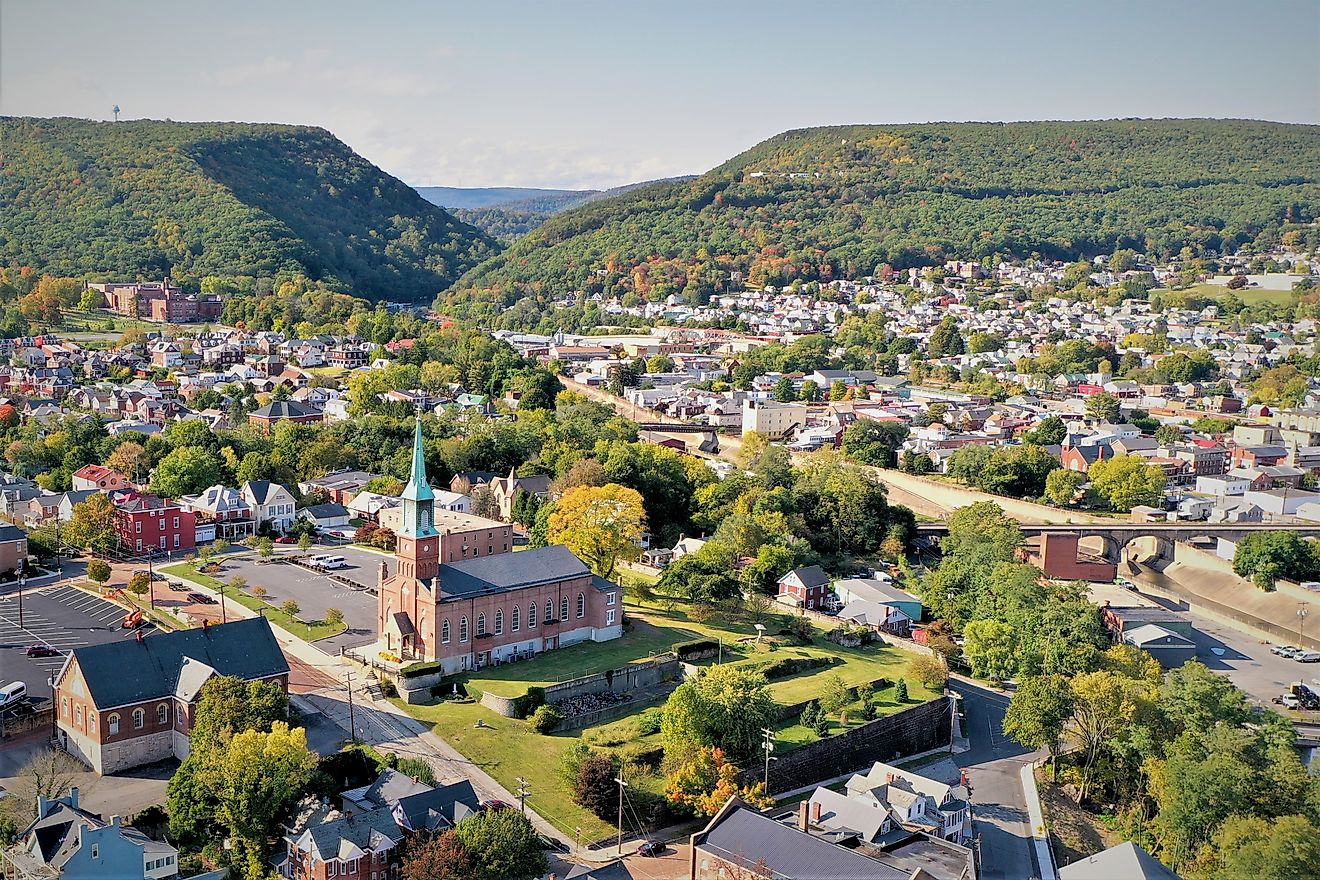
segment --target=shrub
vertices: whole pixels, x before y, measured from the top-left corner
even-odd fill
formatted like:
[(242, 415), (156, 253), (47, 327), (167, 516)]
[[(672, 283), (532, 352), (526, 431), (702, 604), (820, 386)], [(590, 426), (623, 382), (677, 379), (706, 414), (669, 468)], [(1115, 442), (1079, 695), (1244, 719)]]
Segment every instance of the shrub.
[(545, 690), (541, 687), (531, 687), (522, 695), (513, 700), (513, 709), (517, 718), (524, 719), (533, 713), (545, 703)]
[(677, 643), (672, 646), (673, 651), (679, 660), (686, 661), (693, 659), (701, 659), (706, 656), (712, 656), (719, 651), (719, 642), (710, 638)]
[(324, 622), (331, 625), (340, 625), (344, 623), (344, 613), (338, 608), (331, 607), (327, 609), (324, 615)]
[(803, 616), (798, 616), (790, 619), (786, 625), (778, 634), (786, 636), (795, 644), (802, 645), (811, 645), (815, 633), (815, 629), (810, 620)]
[(301, 610), (299, 603), (293, 599), (288, 599), (280, 605), (280, 610), (290, 617), (296, 618)]
[(617, 750), (616, 755), (621, 764), (632, 766), (644, 766), (650, 769), (657, 769), (664, 760), (664, 751), (663, 746), (640, 743), (629, 743)]
[(692, 604), (688, 610), (688, 618), (692, 621), (698, 623), (706, 623), (712, 621), (716, 616), (716, 610), (714, 606), (708, 603), (697, 602)]
[(581, 765), (592, 753), (588, 745), (580, 740), (577, 740), (561, 755), (558, 768), (558, 774), (563, 783), (568, 786), (575, 786)]
[(439, 671), (442, 667), (438, 661), (431, 661), (429, 662), (419, 662), (408, 665), (400, 670), (400, 675), (405, 678), (419, 677), (434, 672)]
[(264, 598), (268, 592), (266, 588), (261, 586), (255, 586), (251, 589), (251, 593), (255, 596), (260, 599)]
[(811, 728), (816, 735), (820, 738), (826, 738), (829, 734), (829, 717), (823, 712), (819, 712), (813, 720)]
[(552, 705), (544, 704), (536, 709), (531, 717), (531, 726), (538, 734), (547, 735), (553, 731), (563, 719), (562, 713)]
[(814, 729), (819, 712), (819, 705), (813, 700), (808, 702), (803, 708), (799, 719), (802, 726), (810, 729)]
[(877, 715), (876, 705), (868, 700), (862, 704), (861, 716), (864, 721), (871, 721), (875, 719)]
[(434, 770), (428, 762), (421, 758), (398, 758), (395, 770), (430, 786), (435, 782)]
[(593, 754), (582, 760), (578, 768), (578, 774), (574, 784), (573, 801), (603, 820), (613, 816), (617, 820), (617, 806), (618, 788), (615, 780), (617, 769), (613, 760), (605, 755)]
[(838, 658), (830, 656), (820, 657), (787, 657), (775, 659), (758, 665), (758, 668), (767, 680), (772, 680), (789, 677), (805, 671), (824, 668), (834, 665), (839, 662)]
[(383, 695), (388, 698), (397, 698), (399, 694), (397, 687), (393, 681), (385, 678), (381, 683), (381, 690)]
[(909, 665), (909, 670), (923, 685), (932, 690), (942, 690), (946, 685), (948, 678), (948, 670), (942, 657), (936, 655), (915, 657)]
[(907, 701), (909, 697), (907, 684), (904, 679), (900, 678), (895, 685), (895, 700), (901, 703)]
[(824, 678), (821, 684), (820, 699), (820, 705), (824, 714), (829, 715), (840, 711), (853, 700), (853, 694), (838, 674), (830, 674)]

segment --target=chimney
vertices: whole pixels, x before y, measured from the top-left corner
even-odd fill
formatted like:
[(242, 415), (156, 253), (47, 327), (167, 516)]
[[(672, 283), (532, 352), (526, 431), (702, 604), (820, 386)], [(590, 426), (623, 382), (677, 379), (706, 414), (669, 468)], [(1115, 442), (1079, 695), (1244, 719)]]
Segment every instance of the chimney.
[(68, 796), (68, 801), (71, 807), (78, 808), (80, 795), (78, 786), (72, 786)]
[(115, 828), (119, 828), (121, 824), (121, 817), (118, 815), (112, 815), (110, 822), (110, 827)]
[(799, 804), (798, 823), (799, 830), (804, 832), (808, 831), (810, 827), (809, 813), (811, 805), (809, 801), (804, 801)]
[(822, 806), (820, 802), (811, 802), (810, 820), (812, 824), (818, 824), (821, 816)]
[(886, 784), (893, 784), (896, 779), (896, 774), (890, 772), (886, 774)]

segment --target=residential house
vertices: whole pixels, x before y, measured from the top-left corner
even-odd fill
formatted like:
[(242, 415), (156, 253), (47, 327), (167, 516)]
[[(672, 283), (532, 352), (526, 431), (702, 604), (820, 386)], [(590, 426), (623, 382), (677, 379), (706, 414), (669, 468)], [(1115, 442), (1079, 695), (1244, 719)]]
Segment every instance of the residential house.
[(291, 880), (366, 880), (397, 877), (400, 860), (400, 847), (406, 835), (398, 826), (391, 808), (383, 806), (362, 813), (345, 813), (313, 800), (291, 822), (285, 833), (285, 857), (275, 865), (278, 875)]
[(782, 576), (778, 582), (778, 601), (798, 607), (816, 610), (824, 607), (829, 590), (830, 578), (818, 564), (795, 569)]
[(197, 496), (185, 496), (179, 499), (180, 506), (196, 514), (199, 524), (214, 525), (214, 536), (230, 540), (240, 540), (255, 533), (257, 526), (253, 507), (240, 491), (216, 484)]
[[(865, 774), (855, 774), (845, 783), (846, 796), (872, 802), (888, 813), (894, 823), (912, 831), (919, 831), (953, 842), (964, 842), (971, 837), (971, 824), (966, 787), (960, 783), (951, 784), (880, 762), (875, 762)], [(828, 789), (818, 789), (812, 801), (823, 791)]]
[(1115, 880), (1119, 878), (1126, 880), (1180, 880), (1180, 876), (1166, 867), (1140, 846), (1130, 842), (1125, 842), (1059, 868), (1058, 873), (1059, 880)]
[(263, 481), (246, 481), (241, 488), (242, 495), (253, 511), (258, 531), (287, 532), (294, 522), (296, 507), (296, 502), (290, 491), (278, 483)]
[(74, 648), (54, 681), (53, 702), (56, 708), (58, 738), (62, 747), (103, 775), (172, 757), (186, 758), (198, 699), (205, 683), (215, 676), (236, 676), (246, 681), (272, 681), (287, 690), (289, 667), (266, 619), (259, 616), (222, 624), (145, 636)]
[(132, 490), (122, 490), (109, 495), (119, 514), (118, 526), (121, 547), (133, 554), (192, 551), (196, 544), (196, 516), (193, 512), (184, 510), (177, 502), (154, 495), (145, 495)]
[(1158, 661), (1163, 669), (1175, 668), (1195, 658), (1197, 649), (1195, 642), (1185, 636), (1154, 623), (1148, 623), (1123, 632), (1122, 639), (1124, 643), (1145, 651)]
[(507, 477), (493, 479), (490, 484), (491, 491), (498, 508), (501, 519), (511, 522), (514, 506), (519, 496), (523, 494), (535, 497), (542, 502), (550, 497), (551, 477), (544, 475), (535, 475), (524, 477), (518, 477), (512, 468)]
[(272, 400), (271, 402), (249, 414), (249, 423), (255, 427), (268, 433), (281, 421), (288, 421), (305, 424), (320, 423), (324, 417), (322, 411), (312, 406), (289, 400)]
[(308, 506), (300, 510), (296, 516), (300, 519), (304, 519), (312, 523), (318, 531), (327, 531), (332, 529), (345, 528), (349, 526), (350, 516), (348, 509), (342, 505), (331, 502), (324, 504)]
[(138, 830), (123, 823), (118, 815), (107, 821), (80, 806), (80, 789), (74, 785), (66, 796), (50, 798), (38, 794), (35, 818), (20, 832), (12, 846), (0, 852), (0, 876), (17, 880), (41, 880), (57, 878), (72, 880), (161, 880), (179, 876), (178, 851), (167, 843), (152, 840)]
[(0, 576), (11, 576), (24, 570), (28, 556), (27, 533), (17, 526), (6, 523), (0, 523)]
[(77, 490), (89, 490), (112, 491), (132, 487), (126, 476), (111, 468), (95, 464), (87, 464), (72, 474), (72, 489)]
[(322, 477), (311, 479), (299, 484), (300, 491), (307, 494), (317, 491), (323, 491), (329, 496), (329, 500), (346, 506), (364, 486), (379, 476), (364, 471), (345, 469), (331, 472)]

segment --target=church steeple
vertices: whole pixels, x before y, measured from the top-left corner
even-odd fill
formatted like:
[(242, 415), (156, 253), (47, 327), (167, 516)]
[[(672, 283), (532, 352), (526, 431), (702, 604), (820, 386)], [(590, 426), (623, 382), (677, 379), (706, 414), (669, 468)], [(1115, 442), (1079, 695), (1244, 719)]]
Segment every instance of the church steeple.
[(426, 477), (423, 447), (423, 438), (421, 422), (419, 417), (415, 424), (415, 431), (410, 479), (402, 494), (403, 504), (402, 527), (399, 535), (414, 538), (432, 537), (437, 535), (434, 525), (434, 493)]

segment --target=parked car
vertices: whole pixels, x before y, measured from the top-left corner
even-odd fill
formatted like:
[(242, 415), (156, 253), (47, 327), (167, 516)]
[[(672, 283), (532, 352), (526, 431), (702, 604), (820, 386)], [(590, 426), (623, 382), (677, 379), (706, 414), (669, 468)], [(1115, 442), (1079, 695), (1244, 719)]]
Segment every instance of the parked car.
[(0, 688), (0, 708), (8, 708), (18, 705), (27, 699), (27, 690), (25, 682), (19, 681), (14, 681)]
[(274, 539), (274, 543), (278, 544), (287, 545), (296, 543), (296, 539), (291, 536), (280, 536)]
[(1293, 655), (1293, 659), (1305, 663), (1320, 662), (1320, 651), (1310, 650), (1300, 651)]
[(166, 577), (158, 572), (154, 571), (149, 571), (145, 569), (140, 569), (133, 572), (133, 576), (135, 577), (139, 575), (149, 575), (152, 581), (162, 581), (166, 580)]
[(1270, 652), (1282, 657), (1290, 657), (1302, 649), (1296, 646), (1285, 644), (1272, 646)]
[(208, 605), (217, 604), (216, 599), (199, 592), (191, 592), (187, 594), (187, 599), (194, 603)]
[(189, 589), (187, 585), (180, 581), (169, 581), (168, 586), (171, 591), (185, 593), (189, 592)]
[(1298, 697), (1292, 694), (1284, 694), (1273, 698), (1273, 702), (1283, 706), (1288, 709), (1296, 710), (1300, 708), (1301, 703)]
[(492, 812), (498, 812), (513, 809), (510, 805), (500, 800), (487, 800), (480, 803), (481, 809)]
[(660, 857), (666, 850), (666, 845), (661, 842), (652, 841), (648, 840), (641, 845), (638, 850), (638, 854), (644, 857)]
[(46, 657), (61, 656), (61, 652), (49, 644), (34, 644), (26, 647), (24, 652), (27, 657)]

